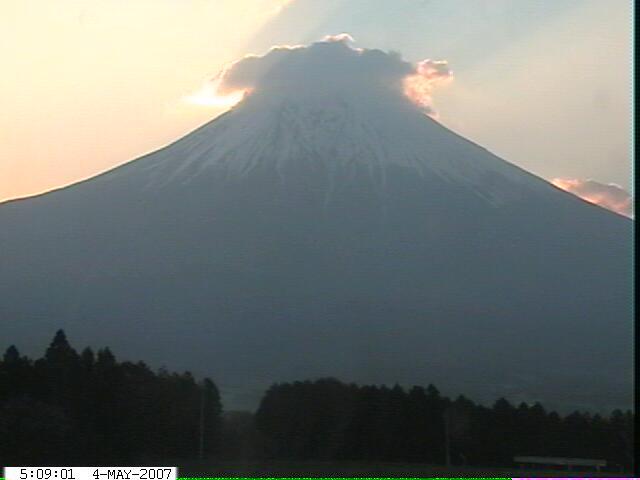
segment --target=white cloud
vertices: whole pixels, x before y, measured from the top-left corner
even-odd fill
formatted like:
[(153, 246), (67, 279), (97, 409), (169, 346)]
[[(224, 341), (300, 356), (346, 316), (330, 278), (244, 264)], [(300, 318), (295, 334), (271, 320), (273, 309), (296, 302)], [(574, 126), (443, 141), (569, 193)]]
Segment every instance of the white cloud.
[(323, 40), (309, 45), (282, 45), (273, 47), (263, 56), (249, 55), (229, 65), (212, 80), (216, 97), (234, 95), (238, 96), (238, 92), (275, 93), (290, 95), (302, 92), (327, 91), (353, 92), (374, 90), (377, 95), (403, 95), (427, 113), (432, 114), (431, 95), (434, 88), (453, 79), (446, 61), (424, 60), (415, 64), (403, 60), (399, 54), (375, 49), (357, 48), (352, 46), (354, 39), (347, 32), (336, 35), (326, 36)]

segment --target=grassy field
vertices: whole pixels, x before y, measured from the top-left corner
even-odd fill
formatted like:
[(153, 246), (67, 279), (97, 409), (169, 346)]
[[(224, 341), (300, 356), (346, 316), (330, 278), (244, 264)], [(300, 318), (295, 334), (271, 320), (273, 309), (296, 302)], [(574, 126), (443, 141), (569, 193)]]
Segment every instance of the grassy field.
[(343, 462), (317, 462), (254, 461), (243, 463), (239, 462), (201, 463), (193, 463), (179, 467), (179, 477), (236, 477), (251, 476), (274, 477), (300, 476), (313, 477), (334, 477), (338, 476), (351, 477), (609, 477), (632, 476), (621, 472), (570, 471), (557, 469), (543, 470), (509, 469), (486, 468), (465, 466), (456, 466), (448, 468), (444, 466), (420, 464)]

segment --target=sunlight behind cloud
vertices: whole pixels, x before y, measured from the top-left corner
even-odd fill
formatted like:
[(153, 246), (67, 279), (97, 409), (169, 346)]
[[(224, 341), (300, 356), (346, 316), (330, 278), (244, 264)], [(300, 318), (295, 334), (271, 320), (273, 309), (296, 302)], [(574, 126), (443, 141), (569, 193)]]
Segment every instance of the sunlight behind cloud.
[(354, 39), (348, 32), (324, 36), (321, 40), (307, 44), (273, 46), (263, 55), (249, 54), (229, 64), (210, 81), (197, 91), (183, 98), (186, 103), (212, 107), (233, 106), (248, 93), (269, 90), (274, 93), (290, 96), (302, 91), (311, 92), (325, 92), (332, 89), (346, 95), (353, 95), (367, 89), (379, 89), (378, 93), (403, 96), (433, 118), (438, 118), (432, 103), (432, 96), (435, 88), (450, 83), (454, 77), (447, 61), (426, 59), (418, 62), (411, 62), (403, 59), (400, 53), (353, 46)]
[(403, 79), (403, 87), (404, 93), (411, 101), (420, 106), (432, 117), (437, 118), (437, 113), (433, 110), (432, 103), (432, 94), (435, 87), (448, 84), (453, 80), (453, 73), (449, 68), (447, 60), (433, 60), (427, 59), (417, 63), (414, 74), (409, 75)]
[(216, 82), (207, 82), (198, 90), (184, 97), (184, 101), (190, 104), (204, 107), (229, 108), (241, 101), (246, 92), (241, 90), (230, 93), (226, 95), (221, 95), (217, 93), (218, 85)]

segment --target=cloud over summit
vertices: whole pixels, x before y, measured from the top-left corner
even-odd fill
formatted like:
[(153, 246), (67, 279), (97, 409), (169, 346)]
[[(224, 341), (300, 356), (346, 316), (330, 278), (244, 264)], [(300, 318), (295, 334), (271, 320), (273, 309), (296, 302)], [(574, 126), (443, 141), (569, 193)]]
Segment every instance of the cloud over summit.
[(238, 91), (260, 93), (282, 93), (292, 95), (302, 92), (306, 93), (335, 91), (347, 93), (369, 91), (381, 94), (404, 95), (428, 113), (433, 113), (431, 105), (431, 95), (433, 88), (444, 80), (453, 78), (446, 61), (424, 60), (416, 64), (406, 61), (397, 53), (371, 49), (352, 47), (353, 39), (349, 34), (343, 33), (326, 37), (321, 41), (308, 45), (276, 46), (263, 56), (249, 55), (233, 63), (223, 70), (213, 81), (216, 86), (216, 93), (221, 96), (234, 94)]

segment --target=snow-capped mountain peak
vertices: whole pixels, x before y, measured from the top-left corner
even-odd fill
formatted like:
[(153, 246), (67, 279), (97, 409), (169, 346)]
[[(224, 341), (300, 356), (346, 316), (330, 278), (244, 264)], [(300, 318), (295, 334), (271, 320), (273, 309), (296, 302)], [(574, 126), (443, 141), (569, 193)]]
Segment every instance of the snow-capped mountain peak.
[[(165, 148), (129, 165), (146, 177), (145, 188), (157, 188), (173, 183), (188, 185), (193, 181), (211, 175), (242, 177), (260, 168), (272, 168), (280, 181), (286, 183), (290, 166), (310, 165), (323, 172), (329, 185), (345, 178), (345, 173), (354, 168), (367, 173), (377, 189), (384, 192), (389, 168), (405, 169), (420, 177), (438, 178), (442, 181), (465, 186), (487, 201), (497, 204), (520, 198), (524, 190), (545, 190), (549, 188), (546, 182), (496, 157), (484, 149), (450, 131), (428, 116), (405, 98), (390, 96), (385, 97), (354, 93), (349, 95), (332, 91), (316, 91), (308, 95), (249, 95), (231, 110)], [(129, 174), (130, 170), (126, 169), (113, 174)]]

